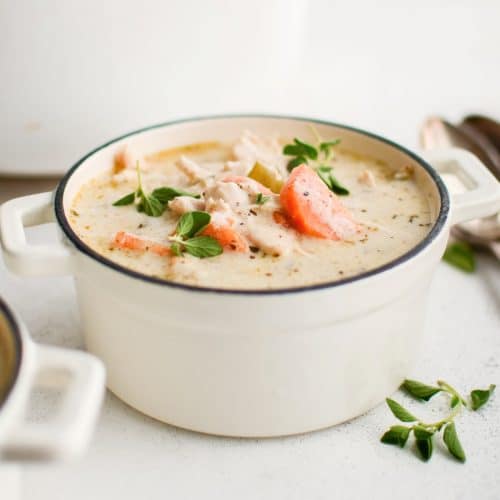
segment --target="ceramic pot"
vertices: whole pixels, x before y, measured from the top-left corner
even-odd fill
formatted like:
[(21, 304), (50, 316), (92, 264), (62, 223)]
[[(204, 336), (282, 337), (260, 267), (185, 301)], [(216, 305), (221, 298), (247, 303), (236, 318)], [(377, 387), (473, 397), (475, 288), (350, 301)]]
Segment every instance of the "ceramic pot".
[[(108, 387), (123, 400), (147, 415), (174, 425), (203, 432), (231, 436), (272, 436), (299, 433), (325, 427), (353, 418), (374, 407), (397, 388), (413, 367), (422, 337), (428, 287), (444, 251), (452, 224), (494, 213), (500, 209), (500, 190), (497, 181), (472, 154), (457, 149), (425, 153), (426, 159), (382, 137), (355, 128), (316, 120), (275, 116), (224, 116), (189, 119), (150, 127), (113, 140), (88, 154), (68, 171), (55, 193), (43, 193), (10, 201), (2, 207), (1, 226), (6, 262), (14, 272), (26, 275), (73, 274), (75, 282), (87, 348), (103, 360), (108, 370)], [(114, 155), (126, 143), (145, 153), (189, 143), (216, 139), (223, 141), (233, 140), (246, 128), (263, 135), (278, 131), (286, 137), (303, 136), (308, 124), (313, 123), (323, 137), (341, 137), (345, 147), (390, 163), (412, 165), (416, 176), (429, 194), (434, 222), (427, 236), (406, 254), (376, 269), (343, 280), (295, 288), (275, 290), (231, 290), (196, 287), (149, 277), (125, 268), (99, 255), (78, 237), (69, 224), (67, 214), (82, 184), (111, 167)], [(61, 229), (61, 242), (39, 247), (27, 244), (23, 227), (49, 221), (55, 221)], [(471, 187), (451, 198), (437, 171), (455, 172)]]
[[(11, 309), (0, 298), (0, 458), (9, 459), (64, 459), (76, 456), (83, 452), (89, 441), (99, 413), (104, 392), (105, 380), (105, 372), (103, 364), (93, 356), (85, 352), (38, 344), (32, 341), (24, 325)], [(62, 390), (62, 401), (56, 414), (45, 422), (26, 422), (25, 416), (30, 400), (30, 395), (34, 387), (49, 387)]]

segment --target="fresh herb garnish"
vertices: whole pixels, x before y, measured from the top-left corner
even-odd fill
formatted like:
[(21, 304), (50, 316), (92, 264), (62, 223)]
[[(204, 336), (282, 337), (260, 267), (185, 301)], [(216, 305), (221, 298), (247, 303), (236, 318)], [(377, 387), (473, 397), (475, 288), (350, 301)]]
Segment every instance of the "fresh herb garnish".
[(165, 205), (170, 201), (175, 198), (181, 196), (187, 196), (198, 199), (200, 198), (200, 195), (174, 188), (170, 187), (160, 187), (153, 190), (152, 195)]
[(394, 416), (404, 422), (415, 422), (415, 424), (409, 427), (398, 425), (390, 427), (381, 438), (382, 443), (404, 447), (411, 433), (414, 435), (416, 448), (424, 461), (430, 460), (433, 452), (433, 437), (443, 429), (442, 439), (450, 454), (458, 460), (464, 462), (466, 458), (456, 430), (454, 420), (463, 408), (477, 410), (486, 403), (495, 389), (495, 385), (491, 385), (488, 389), (483, 390), (477, 389), (472, 391), (470, 395), (470, 404), (452, 387), (444, 381), (438, 381), (436, 386), (432, 386), (413, 380), (405, 380), (401, 387), (410, 395), (421, 401), (427, 401), (438, 393), (446, 394), (450, 399), (450, 405), (452, 410), (448, 416), (436, 422), (428, 423), (421, 421), (400, 404), (390, 398), (386, 400), (389, 407)]
[(424, 461), (428, 461), (431, 457), (433, 450), (433, 444), (432, 437), (436, 431), (434, 429), (430, 430), (422, 426), (417, 425), (413, 427), (413, 431), (416, 442), (416, 446), (421, 456)]
[(147, 215), (157, 217), (163, 214), (163, 213), (167, 205), (164, 204), (151, 194), (147, 194), (144, 190), (142, 184), (141, 173), (139, 165), (139, 162), (137, 162), (138, 187), (136, 192), (136, 196), (139, 201), (137, 205), (137, 209), (139, 212), (143, 212)]
[(488, 389), (483, 390), (479, 389), (474, 390), (470, 393), (471, 401), (472, 410), (476, 411), (485, 404), (486, 404), (497, 385), (491, 384)]
[(318, 159), (318, 150), (313, 146), (294, 137), (294, 144), (285, 145), (282, 153), (288, 156), (302, 157), (314, 160)]
[(147, 194), (143, 189), (139, 162), (137, 162), (138, 187), (135, 191), (126, 195), (113, 203), (113, 206), (124, 206), (132, 204), (137, 201), (137, 210), (144, 213), (149, 216), (157, 217), (163, 214), (169, 202), (177, 196), (190, 196), (198, 199), (200, 195), (187, 192), (179, 189), (168, 187), (161, 187), (154, 190), (151, 194)]
[(256, 196), (255, 204), (261, 205), (265, 204), (270, 198), (270, 196), (265, 196), (261, 193), (258, 193)]
[(443, 256), (443, 260), (452, 265), (466, 272), (472, 273), (475, 269), (475, 259), (474, 254), (471, 248), (467, 243), (463, 242), (456, 242), (449, 245), (446, 250)]
[(314, 146), (296, 138), (294, 139), (294, 143), (285, 145), (283, 149), (283, 155), (292, 156), (286, 167), (290, 172), (295, 168), (302, 164), (307, 164), (312, 166), (330, 190), (339, 195), (349, 195), (349, 190), (342, 185), (335, 177), (332, 172), (334, 168), (320, 163), (330, 160), (332, 153), (332, 148), (341, 142), (341, 138), (329, 141), (323, 141), (314, 128), (312, 129), (317, 138), (318, 145)]
[(216, 239), (209, 236), (198, 235), (210, 222), (211, 218), (210, 214), (206, 212), (196, 211), (184, 213), (178, 221), (175, 234), (168, 239), (172, 242), (171, 250), (174, 255), (179, 256), (185, 251), (191, 255), (200, 258), (211, 257), (219, 255), (223, 252), (221, 245)]
[(295, 168), (303, 164), (306, 164), (307, 162), (306, 158), (302, 156), (298, 156), (294, 158), (293, 158), (288, 162), (287, 167), (288, 171), (290, 172)]
[(199, 211), (194, 211), (192, 212), (188, 212), (182, 215), (179, 220), (177, 225), (176, 234), (181, 237), (191, 238), (199, 232), (203, 230), (209, 223), (211, 219), (210, 213)]
[(132, 192), (124, 196), (113, 203), (113, 206), (125, 206), (134, 203), (136, 195), (136, 192)]
[(318, 145), (320, 150), (324, 155), (324, 159), (328, 160), (330, 157), (332, 152), (332, 148), (337, 145), (341, 142), (341, 139), (336, 139), (332, 141), (322, 142)]
[(463, 463), (465, 460), (465, 453), (462, 447), (457, 434), (454, 422), (451, 422), (445, 427), (443, 435), (443, 440), (447, 447), (449, 452), (456, 458)]
[(185, 248), (186, 252), (193, 256), (200, 258), (211, 257), (219, 255), (222, 253), (222, 248), (217, 240), (209, 236), (197, 236), (186, 240), (184, 240), (182, 244)]
[(406, 379), (401, 387), (408, 393), (412, 396), (418, 399), (429, 401), (431, 397), (443, 390), (439, 387), (430, 386), (414, 380)]
[(404, 426), (397, 425), (393, 426), (382, 436), (381, 441), (386, 444), (391, 444), (396, 445), (402, 448), (404, 447), (407, 441), (412, 429)]
[(339, 181), (335, 178), (332, 172), (332, 167), (324, 166), (320, 166), (316, 168), (316, 171), (320, 177), (328, 187), (330, 190), (339, 195), (349, 195), (350, 193), (348, 189), (341, 185)]
[(405, 422), (412, 422), (417, 421), (417, 418), (414, 416), (398, 403), (390, 398), (386, 398), (386, 402), (394, 416), (399, 420)]

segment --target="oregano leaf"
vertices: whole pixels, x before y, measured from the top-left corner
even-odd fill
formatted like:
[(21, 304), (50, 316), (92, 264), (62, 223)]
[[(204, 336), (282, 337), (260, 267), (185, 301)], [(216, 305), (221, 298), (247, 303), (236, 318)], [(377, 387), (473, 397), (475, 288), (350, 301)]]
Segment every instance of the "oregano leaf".
[(221, 254), (223, 250), (220, 244), (216, 239), (209, 236), (196, 236), (196, 237), (186, 240), (183, 242), (186, 252), (198, 258), (213, 257)]
[(381, 438), (381, 442), (387, 444), (396, 445), (402, 448), (404, 447), (407, 441), (412, 429), (404, 426), (395, 425), (397, 426), (393, 426), (387, 431), (384, 434)]
[(460, 461), (464, 463), (466, 459), (464, 451), (459, 440), (454, 422), (450, 422), (445, 428), (443, 434), (443, 439), (451, 455), (452, 455)]
[(483, 390), (479, 389), (474, 390), (470, 393), (472, 409), (476, 411), (480, 408), (487, 403), (491, 395), (494, 391), (497, 385), (491, 384), (488, 389)]
[(433, 396), (438, 393), (442, 391), (442, 389), (438, 387), (433, 387), (411, 379), (407, 379), (402, 383), (402, 388), (406, 390), (409, 394), (418, 399), (427, 401)]
[(135, 191), (133, 192), (128, 194), (119, 199), (113, 203), (113, 206), (124, 206), (129, 205), (134, 203), (136, 194)]
[(389, 398), (386, 399), (387, 404), (395, 417), (404, 422), (412, 422), (417, 421), (417, 418), (414, 416), (407, 410), (397, 402)]

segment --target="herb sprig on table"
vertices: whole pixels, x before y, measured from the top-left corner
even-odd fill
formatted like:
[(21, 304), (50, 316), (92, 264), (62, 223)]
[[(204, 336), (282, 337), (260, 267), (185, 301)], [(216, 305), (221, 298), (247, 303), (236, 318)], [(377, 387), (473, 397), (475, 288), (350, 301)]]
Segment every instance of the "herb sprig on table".
[(476, 411), (486, 404), (495, 389), (495, 385), (490, 385), (488, 389), (476, 389), (470, 392), (470, 404), (451, 386), (443, 381), (437, 381), (437, 386), (430, 386), (414, 380), (405, 380), (402, 387), (408, 394), (420, 401), (428, 401), (435, 395), (439, 393), (446, 394), (450, 399), (450, 406), (451, 410), (448, 416), (438, 421), (429, 423), (421, 420), (393, 399), (387, 398), (386, 402), (394, 416), (400, 421), (414, 424), (410, 426), (396, 425), (389, 428), (380, 439), (382, 443), (405, 447), (411, 432), (414, 436), (416, 448), (420, 456), (424, 461), (428, 461), (432, 455), (434, 446), (433, 437), (443, 430), (442, 437), (443, 441), (451, 455), (461, 462), (465, 462), (466, 458), (465, 453), (459, 439), (455, 423), (455, 419), (464, 408)]
[(167, 207), (169, 201), (179, 196), (189, 196), (195, 198), (200, 198), (200, 195), (184, 191), (183, 190), (170, 187), (162, 187), (154, 189), (151, 194), (146, 193), (142, 185), (141, 173), (138, 161), (137, 167), (138, 186), (135, 191), (124, 196), (113, 203), (113, 206), (124, 206), (136, 203), (138, 212), (143, 212), (149, 216), (157, 217), (162, 215)]
[(475, 269), (475, 257), (472, 248), (466, 242), (455, 242), (450, 244), (449, 244), (443, 256), (443, 260), (449, 264), (465, 272), (472, 273)]
[(174, 255), (180, 256), (184, 252), (199, 258), (213, 257), (221, 254), (223, 250), (219, 242), (214, 237), (200, 235), (210, 222), (211, 218), (210, 213), (199, 211), (194, 211), (183, 214), (180, 218), (177, 224), (176, 230), (174, 235), (168, 238), (172, 243), (171, 250)]
[(292, 157), (288, 163), (287, 168), (290, 172), (295, 168), (303, 164), (307, 164), (311, 166), (315, 169), (319, 176), (331, 191), (339, 195), (349, 195), (349, 190), (340, 183), (333, 174), (333, 167), (323, 164), (331, 159), (333, 153), (332, 149), (342, 141), (338, 139), (324, 142), (313, 127), (313, 131), (316, 135), (318, 144), (314, 146), (304, 141), (294, 138), (293, 144), (286, 144), (283, 149), (283, 154)]

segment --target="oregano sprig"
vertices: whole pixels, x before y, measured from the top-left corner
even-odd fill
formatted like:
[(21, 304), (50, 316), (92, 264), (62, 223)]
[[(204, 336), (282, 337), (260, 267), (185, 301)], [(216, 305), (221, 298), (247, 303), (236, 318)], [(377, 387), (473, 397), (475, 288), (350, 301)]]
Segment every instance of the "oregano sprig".
[(346, 195), (350, 194), (348, 189), (341, 184), (334, 176), (332, 167), (323, 163), (331, 159), (333, 147), (340, 143), (342, 139), (336, 139), (328, 141), (323, 141), (314, 127), (311, 127), (317, 139), (318, 144), (314, 146), (295, 137), (292, 144), (285, 145), (283, 149), (283, 154), (292, 157), (287, 164), (287, 168), (289, 172), (300, 165), (305, 164), (312, 166), (319, 176), (331, 191), (339, 195)]
[(474, 272), (476, 266), (474, 253), (470, 245), (465, 242), (461, 242), (457, 241), (448, 245), (442, 258), (447, 263), (465, 272), (470, 273)]
[(124, 206), (136, 203), (138, 212), (143, 212), (149, 216), (157, 217), (163, 214), (168, 205), (168, 202), (179, 196), (189, 196), (195, 198), (200, 198), (200, 195), (170, 187), (163, 187), (157, 188), (150, 194), (146, 193), (142, 185), (141, 172), (139, 162), (137, 162), (137, 170), (138, 186), (135, 191), (124, 196), (113, 203), (113, 206)]
[(462, 462), (466, 460), (465, 453), (459, 439), (455, 423), (455, 419), (464, 408), (476, 411), (488, 401), (495, 389), (495, 385), (490, 385), (488, 389), (476, 389), (470, 392), (470, 404), (450, 385), (440, 379), (434, 387), (414, 380), (407, 379), (401, 386), (407, 393), (418, 400), (427, 402), (436, 394), (441, 393), (449, 396), (451, 410), (448, 416), (438, 421), (429, 423), (419, 419), (397, 402), (389, 398), (386, 401), (391, 411), (398, 420), (414, 424), (410, 426), (395, 425), (388, 429), (381, 438), (382, 443), (405, 447), (411, 433), (413, 433), (416, 448), (421, 458), (425, 461), (430, 460), (434, 448), (433, 439), (443, 428), (442, 439), (449, 452), (453, 457)]
[(172, 243), (171, 248), (173, 255), (181, 256), (184, 251), (193, 256), (200, 258), (213, 257), (221, 254), (223, 250), (219, 242), (214, 237), (201, 235), (200, 234), (210, 222), (211, 218), (210, 213), (199, 211), (186, 212), (181, 216), (177, 224), (175, 234), (168, 238)]

